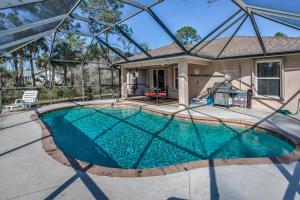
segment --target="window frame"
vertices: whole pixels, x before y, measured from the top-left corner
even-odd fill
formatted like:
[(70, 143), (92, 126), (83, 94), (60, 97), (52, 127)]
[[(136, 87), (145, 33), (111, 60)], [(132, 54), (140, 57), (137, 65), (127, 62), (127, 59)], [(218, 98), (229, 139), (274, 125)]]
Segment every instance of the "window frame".
[[(283, 65), (282, 59), (270, 59), (266, 60), (260, 60), (255, 62), (255, 86), (256, 90), (255, 93), (255, 97), (264, 98), (282, 99), (283, 93), (283, 73), (282, 71), (283, 67), (282, 63)], [(280, 96), (270, 95), (262, 95), (258, 94), (258, 80), (278, 80), (280, 81), (280, 85), (279, 90), (280, 88), (279, 95)], [(261, 63), (271, 63), (274, 62), (278, 62), (279, 64), (280, 70), (279, 68), (280, 75), (279, 73), (279, 78), (277, 77), (258, 77), (258, 64)]]

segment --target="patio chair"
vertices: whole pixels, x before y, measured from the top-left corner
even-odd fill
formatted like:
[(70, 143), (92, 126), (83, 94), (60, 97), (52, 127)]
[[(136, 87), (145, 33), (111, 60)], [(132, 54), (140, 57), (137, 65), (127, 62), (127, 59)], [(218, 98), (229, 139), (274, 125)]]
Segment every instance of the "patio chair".
[(32, 91), (25, 91), (22, 97), (22, 99), (16, 99), (14, 103), (9, 105), (5, 106), (5, 108), (11, 111), (12, 110), (16, 108), (27, 108), (29, 110), (33, 104), (37, 103), (37, 97), (38, 91), (34, 90), (30, 90)]
[(154, 91), (148, 86), (147, 87), (146, 85), (144, 94), (146, 98), (146, 99), (150, 99), (156, 97), (157, 93)]
[(168, 88), (166, 85), (165, 88), (164, 88), (159, 91), (158, 92), (157, 94), (159, 99), (162, 99), (160, 100), (165, 101), (168, 97)]

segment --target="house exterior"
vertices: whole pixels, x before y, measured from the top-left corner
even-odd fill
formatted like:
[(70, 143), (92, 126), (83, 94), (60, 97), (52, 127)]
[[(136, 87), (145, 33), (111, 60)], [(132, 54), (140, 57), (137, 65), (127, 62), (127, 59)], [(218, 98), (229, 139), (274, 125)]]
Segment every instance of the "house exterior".
[[(298, 108), (300, 99), (300, 52), (294, 51), (300, 48), (300, 38), (273, 37), (263, 38), (267, 52), (275, 52), (270, 56), (261, 56), (261, 49), (257, 42), (257, 37), (237, 37), (232, 40), (230, 44), (222, 54), (221, 59), (217, 60), (186, 55), (181, 55), (169, 57), (165, 56), (158, 59), (151, 59), (121, 64), (122, 97), (127, 98), (131, 91), (132, 85), (136, 85), (135, 95), (143, 95), (145, 86), (156, 87), (163, 87), (168, 86), (168, 98), (178, 99), (180, 106), (189, 106), (190, 100), (206, 92), (208, 88), (213, 87), (216, 82), (224, 82), (226, 76), (231, 78), (232, 87), (246, 91), (250, 88), (253, 92), (252, 108), (256, 109), (273, 111), (277, 109), (287, 109), (293, 112)], [(213, 41), (209, 48), (203, 48), (201, 55), (214, 56), (223, 48), (222, 44), (226, 42), (226, 38)], [(150, 51), (150, 55), (161, 56), (179, 51), (173, 43), (171, 45)], [(276, 52), (287, 52), (283, 54), (276, 55)], [(139, 57), (141, 55), (136, 55), (135, 59)]]
[[(35, 77), (37, 86), (38, 85), (43, 85), (46, 81), (51, 79), (51, 70), (41, 70), (39, 71), (35, 71)], [(31, 71), (25, 70), (24, 69), (23, 74), (25, 84), (32, 84), (32, 78)], [(56, 83), (61, 84), (63, 83), (63, 78), (61, 74), (61, 73), (56, 72), (54, 79)]]

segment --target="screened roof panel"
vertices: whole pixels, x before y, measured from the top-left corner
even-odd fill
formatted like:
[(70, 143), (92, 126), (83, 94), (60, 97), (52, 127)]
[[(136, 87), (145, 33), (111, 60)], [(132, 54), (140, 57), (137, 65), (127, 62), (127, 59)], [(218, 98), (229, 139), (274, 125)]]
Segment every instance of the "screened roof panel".
[(87, 51), (92, 39), (87, 37), (80, 36), (67, 33), (58, 32), (56, 35), (55, 40), (53, 46), (52, 58), (54, 59), (69, 60), (80, 60), (80, 62)]
[(60, 22), (54, 22), (49, 24), (40, 26), (35, 28), (19, 32), (9, 35), (1, 37), (0, 38), (0, 45), (1, 45), (25, 38), (38, 34), (44, 32), (54, 29), (59, 23)]
[[(127, 26), (132, 32), (132, 36), (130, 37), (134, 40), (147, 51), (161, 48), (162, 47), (173, 44), (174, 42), (162, 28), (155, 21), (146, 11), (143, 12), (129, 19), (122, 23), (121, 24), (120, 26)], [(177, 52), (182, 52), (182, 51), (176, 44), (173, 45)], [(153, 51), (148, 52), (153, 56), (157, 54)], [(173, 53), (175, 52), (164, 52), (167, 54)]]
[(289, 27), (255, 15), (255, 20), (260, 31), (261, 36), (262, 36), (267, 53), (272, 53), (289, 51), (293, 51), (300, 50), (300, 31)]
[(195, 49), (197, 55), (202, 56), (200, 55), (205, 55), (217, 58), (225, 47), (225, 46), (229, 41), (230, 43), (230, 39), (234, 34), (238, 28), (241, 23), (242, 23), (246, 16), (241, 17), (243, 18), (237, 18), (239, 19), (237, 23), (233, 24), (232, 26), (228, 26), (223, 29), (218, 33), (214, 34), (207, 40), (200, 44), (198, 48)]
[(241, 56), (254, 55), (258, 55), (263, 54), (262, 48), (257, 37), (254, 29), (251, 22), (250, 18), (248, 17), (245, 21), (232, 39), (222, 53), (221, 55), (220, 53), (220, 58), (228, 57)]
[(0, 50), (0, 54), (5, 54), (5, 53), (9, 56), (10, 54), (8, 53), (11, 53), (16, 50), (21, 48), (25, 48), (29, 47), (25, 44), (32, 44), (36, 45), (36, 50), (38, 50), (39, 51), (35, 51), (36, 55), (42, 56), (46, 56), (45, 55), (50, 52), (49, 51), (51, 47), (52, 39), (54, 33), (50, 33), (52, 34), (44, 35), (46, 36), (40, 38), (37, 40), (32, 40), (32, 43), (30, 43), (30, 41), (23, 42), (19, 44), (11, 46), (7, 48), (3, 49)]
[[(116, 0), (82, 0), (71, 14), (70, 18), (59, 27), (57, 36), (54, 42), (53, 55), (60, 59), (71, 59), (80, 60), (88, 49), (95, 34), (109, 45), (104, 47), (105, 51), (112, 60), (119, 61), (123, 56), (125, 61), (181, 53), (192, 54), (214, 58), (220, 58), (263, 54), (262, 46), (266, 46), (267, 53), (274, 53), (300, 51), (299, 37), (300, 17), (300, 8), (298, 0), (288, 0), (284, 1), (278, 0), (242, 0), (254, 14), (254, 20), (258, 27), (258, 32), (256, 33), (249, 18), (245, 22), (238, 31), (237, 29), (245, 12), (230, 0), (165, 0), (160, 2), (156, 0), (134, 0), (138, 4), (148, 6), (153, 5), (149, 13), (129, 4)], [(0, 53), (5, 53), (12, 49), (37, 38), (38, 34), (53, 30), (70, 11), (79, 0), (46, 0), (38, 3), (24, 5), (0, 10)], [(193, 37), (187, 38), (185, 33), (176, 31), (184, 27), (188, 31), (195, 32)], [(292, 28), (258, 16), (258, 14), (293, 26)], [(108, 28), (114, 24), (124, 29), (126, 36), (117, 28)], [(91, 45), (96, 52), (99, 47), (98, 42)], [(194, 47), (193, 51), (187, 53), (184, 49), (190, 50)], [(261, 40), (257, 39), (258, 33), (262, 36)], [(279, 31), (281, 37), (275, 37)], [(200, 45), (194, 46), (200, 41), (202, 41)], [(218, 30), (212, 33), (218, 26)], [(182, 45), (178, 44), (178, 39)], [(264, 42), (261, 46), (260, 41)], [(232, 26), (228, 27), (232, 22)]]
[(0, 30), (4, 30), (10, 28), (12, 28), (38, 21), (54, 17), (60, 15), (68, 13), (73, 6), (74, 6), (77, 1), (78, 0), (47, 0), (45, 1), (21, 6), (0, 10)]
[[(87, 54), (86, 61), (99, 61), (102, 63), (106, 63), (107, 67), (109, 66), (110, 62), (122, 61), (122, 62), (124, 61), (121, 57), (117, 55), (109, 49), (102, 45), (102, 47), (99, 43), (95, 38), (89, 49)], [(103, 67), (105, 66), (100, 66)]]
[[(113, 48), (125, 57), (127, 58), (139, 54), (144, 54), (130, 41), (116, 28), (113, 28), (103, 33), (99, 36), (102, 40), (103, 41), (107, 43)], [(128, 27), (124, 27), (123, 25), (122, 30), (129, 36), (133, 35), (132, 34), (132, 30), (128, 29)], [(146, 57), (145, 55), (141, 55), (141, 56)]]
[(102, 49), (101, 48), (96, 40), (93, 40), (91, 44), (89, 49), (88, 50), (86, 58), (87, 61), (99, 60), (102, 57), (103, 53)]
[(9, 47), (4, 49), (0, 49), (0, 54), (5, 54), (9, 53), (9, 52), (14, 50), (26, 44), (28, 42), (25, 42), (23, 43)]
[(264, 14), (266, 17), (272, 18), (279, 21), (295, 26), (299, 28), (300, 30), (300, 15), (299, 18), (294, 18), (299, 20), (295, 20), (282, 17), (272, 15)]
[[(232, 15), (240, 9), (232, 1), (228, 0), (216, 1), (210, 4), (208, 1), (190, 0), (188, 2), (185, 0), (176, 0), (176, 4), (171, 0), (166, 0), (152, 7), (153, 10), (158, 16), (166, 25), (177, 38), (179, 40), (185, 45), (188, 44), (195, 44), (202, 38), (209, 34), (215, 28)], [(184, 36), (177, 35), (176, 32), (185, 26), (189, 26), (196, 29), (198, 37), (193, 40), (186, 40)]]
[(79, 5), (74, 11), (73, 13), (74, 15), (78, 15), (84, 17), (92, 17), (98, 20), (107, 22), (111, 23), (115, 23), (128, 17), (140, 11), (140, 9), (130, 5), (123, 3), (119, 1), (109, 0), (111, 1), (103, 1), (87, 0), (83, 0)]
[(104, 49), (107, 53), (108, 52), (110, 53), (108, 55), (112, 63), (119, 62), (124, 62), (125, 60), (115, 53), (109, 49), (108, 49), (104, 47)]
[(97, 33), (104, 29), (104, 27), (100, 25), (96, 24), (98, 23), (87, 22), (75, 19), (68, 19), (61, 25), (60, 30), (65, 30), (77, 33), (81, 33), (92, 36), (96, 33)]
[[(104, 63), (109, 64), (110, 60), (115, 59), (112, 57), (116, 55), (111, 55), (111, 51), (110, 53), (109, 50), (110, 49), (104, 48), (104, 50), (97, 40), (93, 40), (93, 41), (87, 53), (85, 61), (92, 61)], [(123, 59), (121, 58), (120, 58), (118, 57), (119, 60)], [(110, 57), (106, 57), (106, 55), (108, 56)], [(103, 67), (105, 66), (100, 66)], [(123, 61), (125, 60), (121, 60)], [(104, 52), (105, 51), (107, 52)]]
[(159, 1), (157, 0), (135, 0), (135, 2), (137, 2), (143, 5), (148, 6), (149, 6)]
[(271, 0), (273, 1), (267, 0), (243, 0), (246, 4), (265, 8), (278, 10), (285, 11), (289, 12), (300, 13), (300, 4), (299, 0)]

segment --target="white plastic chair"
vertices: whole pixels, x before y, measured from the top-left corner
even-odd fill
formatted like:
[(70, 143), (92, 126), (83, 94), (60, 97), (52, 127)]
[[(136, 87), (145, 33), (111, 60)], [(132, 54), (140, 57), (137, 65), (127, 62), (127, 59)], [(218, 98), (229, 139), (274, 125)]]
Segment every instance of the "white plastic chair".
[(30, 90), (32, 91), (25, 91), (22, 97), (22, 99), (16, 99), (14, 103), (10, 105), (4, 107), (10, 110), (14, 109), (15, 108), (20, 108), (18, 107), (27, 108), (29, 110), (33, 104), (37, 103), (37, 99), (38, 91), (34, 90)]

